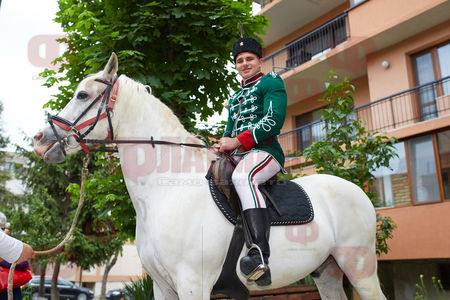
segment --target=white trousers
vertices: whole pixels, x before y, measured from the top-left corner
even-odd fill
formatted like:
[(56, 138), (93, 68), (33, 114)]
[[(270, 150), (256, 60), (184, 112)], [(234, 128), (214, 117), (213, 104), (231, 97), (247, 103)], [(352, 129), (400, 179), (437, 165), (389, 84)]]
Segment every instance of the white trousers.
[(232, 157), (239, 162), (232, 175), (232, 180), (242, 205), (243, 210), (254, 208), (265, 208), (266, 204), (261, 192), (258, 188), (258, 185), (264, 183), (276, 174), (281, 170), (279, 163), (269, 153), (261, 151), (251, 151), (247, 155), (243, 156), (236, 155)]

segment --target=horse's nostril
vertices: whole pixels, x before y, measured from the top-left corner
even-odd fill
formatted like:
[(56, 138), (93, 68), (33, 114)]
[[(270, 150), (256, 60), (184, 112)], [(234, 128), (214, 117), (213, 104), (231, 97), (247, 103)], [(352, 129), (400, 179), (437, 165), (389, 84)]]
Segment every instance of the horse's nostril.
[(34, 140), (39, 141), (42, 137), (43, 136), (42, 132), (37, 133), (34, 137)]

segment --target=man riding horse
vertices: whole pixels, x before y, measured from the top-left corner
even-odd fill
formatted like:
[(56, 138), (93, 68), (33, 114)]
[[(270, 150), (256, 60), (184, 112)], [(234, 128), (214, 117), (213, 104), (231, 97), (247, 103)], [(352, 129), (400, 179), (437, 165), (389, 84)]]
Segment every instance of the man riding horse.
[[(213, 290), (226, 292), (235, 299), (248, 300), (248, 290), (265, 289), (253, 286), (235, 271), (237, 257), (241, 257), (242, 234), (234, 238), (234, 232), (243, 231), (217, 208), (210, 184), (160, 184), (162, 178), (179, 182), (188, 175), (204, 183), (204, 172), (183, 172), (169, 168), (163, 173), (145, 164), (145, 172), (137, 165), (150, 160), (153, 166), (161, 165), (173, 156), (173, 151), (159, 146), (154, 138), (169, 137), (204, 145), (185, 129), (170, 109), (141, 84), (122, 74), (115, 82), (118, 66), (117, 56), (113, 53), (103, 71), (85, 78), (80, 82), (69, 104), (57, 115), (50, 118), (50, 124), (38, 132), (34, 137), (35, 152), (48, 163), (63, 162), (67, 155), (83, 150), (82, 141), (91, 143), (111, 137), (113, 143), (117, 143), (125, 182), (136, 213), (136, 246), (144, 268), (153, 278), (155, 299), (186, 300), (208, 299)], [(297, 208), (291, 208), (280, 213), (271, 210), (271, 216), (284, 218), (295, 214), (294, 224), (290, 220), (271, 229), (271, 242), (278, 246), (270, 252), (272, 276), (267, 272), (256, 280), (256, 284), (273, 283), (265, 288), (275, 288), (288, 285), (311, 274), (322, 297), (329, 299), (346, 299), (342, 281), (344, 273), (364, 300), (385, 299), (377, 277), (376, 234), (376, 212), (370, 200), (358, 186), (341, 178), (322, 173), (293, 179), (288, 186), (295, 186), (295, 191), (274, 197), (279, 204), (295, 195)], [(245, 40), (235, 43), (236, 67), (244, 77), (243, 85), (230, 100), (229, 138), (221, 139), (221, 151), (231, 151), (240, 162), (233, 177), (241, 198), (253, 241), (264, 253), (265, 259), (260, 260), (253, 249), (242, 259), (241, 270), (246, 272), (257, 264), (257, 275), (261, 274), (258, 264), (268, 260), (269, 254), (267, 217), (257, 184), (270, 177), (266, 172), (274, 174), (281, 169), (283, 158), (280, 146), (273, 138), (279, 131), (284, 119), (286, 98), (282, 80), (275, 74), (261, 75), (261, 51), (257, 43), (251, 48)], [(232, 285), (217, 286), (223, 269), (234, 275)], [(206, 150), (199, 149), (196, 153), (201, 155), (204, 167), (212, 162)], [(309, 229), (314, 229), (313, 239), (304, 240), (297, 238)], [(238, 244), (228, 257), (226, 248), (234, 241)], [(267, 188), (285, 191), (285, 185), (273, 185)], [(192, 152), (182, 155), (179, 151), (177, 157), (186, 156), (185, 161), (190, 162)], [(224, 264), (230, 256), (235, 263), (226, 268)], [(246, 171), (244, 161), (253, 167)], [(308, 200), (306, 204), (297, 200), (304, 197)], [(168, 120), (162, 127), (161, 120)], [(265, 159), (257, 160), (259, 155)]]
[(261, 72), (262, 66), (262, 48), (259, 42), (252, 38), (240, 38), (233, 45), (233, 52), (235, 67), (242, 79), (241, 86), (231, 97), (228, 102), (228, 119), (224, 137), (219, 140), (219, 152), (230, 152), (233, 157), (238, 164), (232, 175), (232, 180), (241, 203), (243, 214), (253, 244), (247, 254), (240, 260), (240, 268), (249, 281), (254, 281), (261, 286), (271, 285), (271, 276), (268, 261), (270, 250), (269, 246), (270, 216), (264, 199), (258, 185), (262, 184), (283, 170), (285, 156), (282, 149), (276, 138), (285, 120), (287, 101), (287, 97), (283, 81), (278, 74), (271, 72), (265, 75)]

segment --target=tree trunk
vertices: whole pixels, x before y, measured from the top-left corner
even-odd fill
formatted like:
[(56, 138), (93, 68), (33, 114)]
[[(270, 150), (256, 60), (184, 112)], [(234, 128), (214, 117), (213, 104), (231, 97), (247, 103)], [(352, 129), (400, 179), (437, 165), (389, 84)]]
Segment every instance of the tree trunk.
[(117, 251), (109, 261), (107, 261), (104, 271), (104, 272), (102, 280), (101, 292), (100, 299), (107, 299), (105, 298), (106, 290), (106, 286), (108, 275), (110, 271), (117, 261), (119, 255), (119, 251)]
[(39, 292), (38, 290), (39, 297), (44, 297), (45, 291), (45, 279), (47, 263), (43, 264), (45, 265), (40, 265), (40, 277)]
[(57, 287), (57, 283), (60, 269), (61, 262), (59, 258), (56, 258), (53, 275), (52, 276), (51, 295), (51, 300), (59, 300), (59, 291)]

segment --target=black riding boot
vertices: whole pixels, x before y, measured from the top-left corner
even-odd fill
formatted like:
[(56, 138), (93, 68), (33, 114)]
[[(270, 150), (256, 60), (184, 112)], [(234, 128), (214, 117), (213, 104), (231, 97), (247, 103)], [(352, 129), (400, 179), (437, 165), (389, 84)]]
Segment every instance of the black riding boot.
[(261, 250), (264, 261), (261, 261), (261, 256), (260, 251), (256, 248), (250, 248), (246, 256), (243, 257), (240, 261), (240, 269), (246, 276), (249, 281), (255, 281), (258, 286), (266, 286), (271, 284), (271, 277), (270, 270), (268, 266), (268, 259), (270, 255), (269, 238), (271, 220), (270, 219), (270, 214), (267, 208), (256, 208), (254, 209), (248, 209), (243, 211), (244, 217), (247, 223), (253, 243), (257, 245)]

